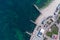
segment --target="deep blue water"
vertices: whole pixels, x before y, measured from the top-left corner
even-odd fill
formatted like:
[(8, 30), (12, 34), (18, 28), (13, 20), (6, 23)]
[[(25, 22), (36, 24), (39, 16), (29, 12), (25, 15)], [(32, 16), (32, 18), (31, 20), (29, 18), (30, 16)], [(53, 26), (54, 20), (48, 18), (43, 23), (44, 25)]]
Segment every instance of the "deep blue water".
[[(30, 20), (36, 21), (35, 20), (41, 14), (37, 11), (37, 9), (32, 5), (35, 4), (36, 0), (0, 0), (0, 40), (29, 40), (30, 37), (30, 35), (26, 34), (25, 31), (28, 31), (28, 32), (32, 33), (36, 25), (31, 22), (30, 22)], [(42, 4), (43, 2), (42, 3), (40, 2), (42, 7), (44, 5)], [(23, 34), (23, 37), (22, 37)], [(23, 38), (21, 39), (21, 38)], [(44, 1), (45, 2), (45, 1)]]
[(31, 18), (34, 22), (35, 20), (38, 16), (40, 14), (33, 5), (35, 2), (35, 0), (0, 0), (0, 40), (19, 40), (16, 34), (16, 33), (15, 29), (19, 29), (24, 37), (24, 40), (29, 40), (30, 36), (27, 36), (29, 35), (25, 33), (25, 31), (32, 32), (34, 28), (36, 25), (30, 22)]

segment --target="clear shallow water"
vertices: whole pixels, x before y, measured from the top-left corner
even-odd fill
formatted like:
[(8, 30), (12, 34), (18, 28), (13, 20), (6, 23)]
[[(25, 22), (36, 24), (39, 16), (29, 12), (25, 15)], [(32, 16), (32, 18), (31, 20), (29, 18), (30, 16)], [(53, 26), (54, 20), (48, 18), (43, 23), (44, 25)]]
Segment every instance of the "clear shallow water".
[(36, 1), (34, 0), (0, 0), (0, 40), (29, 40), (30, 36), (31, 35), (26, 34), (25, 31), (32, 32), (34, 29), (36, 25), (29, 21), (31, 20), (35, 21), (35, 20), (40, 14), (33, 5)]
[(40, 8), (44, 8), (48, 5), (50, 5), (48, 4), (54, 0), (37, 0), (35, 4)]

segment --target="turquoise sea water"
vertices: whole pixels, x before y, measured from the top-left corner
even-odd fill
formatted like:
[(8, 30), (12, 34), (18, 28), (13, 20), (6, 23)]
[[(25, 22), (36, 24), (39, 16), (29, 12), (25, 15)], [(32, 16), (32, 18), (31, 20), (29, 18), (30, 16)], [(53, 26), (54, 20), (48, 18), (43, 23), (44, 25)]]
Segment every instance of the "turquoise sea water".
[(50, 3), (54, 0), (37, 0), (35, 4), (39, 7), (37, 8), (41, 8), (39, 9), (44, 8), (50, 4), (48, 3)]
[(29, 40), (30, 36), (31, 35), (26, 34), (25, 31), (27, 31), (31, 33), (32, 33), (36, 25), (29, 21), (31, 20), (35, 21), (35, 20), (40, 14), (37, 10), (33, 5), (34, 3), (35, 5), (36, 0), (0, 0), (0, 40)]

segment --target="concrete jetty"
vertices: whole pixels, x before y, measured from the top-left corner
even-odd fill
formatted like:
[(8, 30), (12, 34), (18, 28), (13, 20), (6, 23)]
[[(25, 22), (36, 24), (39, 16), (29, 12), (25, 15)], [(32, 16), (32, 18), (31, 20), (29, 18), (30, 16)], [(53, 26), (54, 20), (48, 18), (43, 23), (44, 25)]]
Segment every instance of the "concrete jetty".
[(31, 36), (32, 34), (31, 32), (30, 34), (27, 30), (26, 33)]
[(37, 5), (34, 4), (33, 6), (40, 12), (40, 10), (37, 6)]
[(33, 20), (29, 20), (33, 23), (36, 24)]

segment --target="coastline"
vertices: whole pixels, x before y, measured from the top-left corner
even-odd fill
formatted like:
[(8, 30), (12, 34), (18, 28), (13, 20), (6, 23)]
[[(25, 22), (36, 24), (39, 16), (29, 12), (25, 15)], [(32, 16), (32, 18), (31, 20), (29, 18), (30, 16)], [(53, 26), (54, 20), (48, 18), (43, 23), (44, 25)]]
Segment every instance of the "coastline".
[[(51, 15), (54, 15), (54, 13), (56, 9), (56, 8), (60, 2), (59, 0), (54, 0), (50, 5), (45, 8), (40, 10), (41, 14), (36, 20), (37, 21), (35, 21), (37, 26), (35, 28), (33, 32), (33, 34), (30, 39), (30, 40), (34, 40), (35, 37), (38, 37), (36, 36), (38, 32), (37, 28), (40, 26), (40, 25), (43, 19), (44, 19)], [(41, 38), (41, 40), (42, 40), (42, 39)]]
[[(45, 8), (40, 10), (40, 11), (42, 15), (42, 16), (47, 17), (51, 15), (53, 15), (54, 11), (55, 13), (56, 8), (58, 5), (60, 1), (55, 0), (55, 2), (54, 0), (51, 4), (50, 2), (50, 5)], [(39, 25), (40, 18), (39, 16), (36, 20), (36, 24), (37, 22)], [(40, 14), (40, 16), (41, 16), (41, 15)]]

